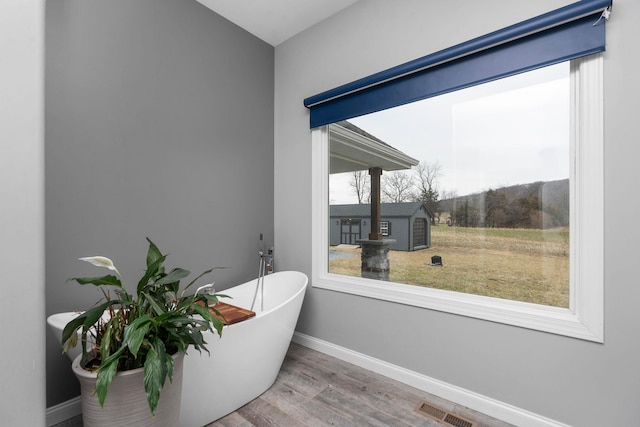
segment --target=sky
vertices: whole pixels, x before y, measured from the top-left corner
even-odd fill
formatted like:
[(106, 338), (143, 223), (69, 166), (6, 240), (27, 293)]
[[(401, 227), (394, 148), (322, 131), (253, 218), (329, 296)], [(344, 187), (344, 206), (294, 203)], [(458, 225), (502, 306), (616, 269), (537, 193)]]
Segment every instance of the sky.
[[(437, 189), (462, 196), (504, 186), (569, 178), (570, 112), (570, 84), (568, 63), (563, 63), (448, 94), (355, 118), (349, 119), (352, 123), (417, 160), (440, 165), (441, 169), (437, 183)], [(349, 184), (349, 174), (330, 178), (330, 204), (358, 203)]]

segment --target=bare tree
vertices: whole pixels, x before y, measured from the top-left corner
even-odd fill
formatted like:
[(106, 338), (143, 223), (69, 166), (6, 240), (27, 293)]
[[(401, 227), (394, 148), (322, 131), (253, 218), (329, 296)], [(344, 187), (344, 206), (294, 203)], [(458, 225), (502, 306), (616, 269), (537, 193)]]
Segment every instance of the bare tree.
[(354, 171), (351, 176), (350, 185), (353, 189), (356, 195), (358, 200), (358, 204), (362, 204), (368, 202), (370, 198), (370, 188), (369, 181), (370, 181), (368, 172), (364, 170)]
[(426, 193), (430, 191), (437, 191), (437, 178), (443, 174), (441, 172), (442, 168), (441, 164), (437, 161), (430, 163), (422, 160), (418, 165), (413, 168), (418, 178), (419, 193)]
[(414, 199), (415, 197), (413, 191), (414, 187), (415, 187), (412, 176), (402, 171), (393, 171), (388, 174), (382, 176), (381, 191), (383, 201), (395, 203), (406, 202)]
[(413, 169), (417, 177), (417, 183), (418, 191), (416, 199), (421, 201), (426, 204), (429, 209), (433, 214), (432, 223), (439, 223), (442, 210), (441, 211), (439, 200), (439, 193), (437, 187), (437, 180), (441, 173), (442, 165), (437, 161), (430, 163), (422, 161)]

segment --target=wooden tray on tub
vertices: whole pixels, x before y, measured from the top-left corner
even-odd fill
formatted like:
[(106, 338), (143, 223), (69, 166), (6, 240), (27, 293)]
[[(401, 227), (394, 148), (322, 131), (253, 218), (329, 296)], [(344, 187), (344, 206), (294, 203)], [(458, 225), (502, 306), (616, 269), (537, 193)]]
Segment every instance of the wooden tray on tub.
[[(210, 309), (210, 313), (217, 318), (222, 321), (225, 325), (229, 325), (240, 322), (255, 316), (257, 314), (253, 311), (249, 310), (236, 306), (223, 302), (219, 302), (213, 306), (222, 316), (217, 315), (214, 311)], [(204, 305), (202, 302), (198, 304)]]

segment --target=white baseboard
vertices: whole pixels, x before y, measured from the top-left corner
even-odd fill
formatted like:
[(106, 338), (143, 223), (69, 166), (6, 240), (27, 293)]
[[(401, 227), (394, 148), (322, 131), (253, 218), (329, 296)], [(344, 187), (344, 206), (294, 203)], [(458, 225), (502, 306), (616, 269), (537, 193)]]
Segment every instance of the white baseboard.
[[(465, 406), (469, 408), (514, 425), (532, 427), (570, 427), (567, 425), (559, 422), (453, 385), (441, 381), (340, 346), (295, 331), (292, 341), (296, 343), (356, 365), (406, 384), (442, 398)], [(47, 409), (46, 415), (47, 427), (49, 427), (81, 414), (81, 397), (79, 396)]]
[(296, 343), (356, 365), (406, 384), (429, 393), (514, 425), (532, 427), (569, 427), (568, 425), (479, 394), (441, 381), (363, 354), (299, 332), (295, 332), (292, 340)]
[(81, 402), (81, 395), (66, 401), (54, 406), (47, 408), (46, 413), (46, 426), (50, 427), (79, 415), (82, 413)]

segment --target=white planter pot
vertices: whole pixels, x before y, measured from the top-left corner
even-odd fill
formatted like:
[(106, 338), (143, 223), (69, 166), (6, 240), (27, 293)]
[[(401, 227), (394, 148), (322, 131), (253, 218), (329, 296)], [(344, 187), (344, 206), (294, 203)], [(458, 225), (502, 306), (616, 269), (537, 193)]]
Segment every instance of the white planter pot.
[(99, 405), (98, 396), (94, 393), (97, 375), (80, 367), (81, 354), (73, 361), (72, 368), (81, 385), (83, 427), (148, 426), (160, 427), (158, 426), (174, 427), (178, 425), (179, 420), (182, 385), (184, 352), (174, 356), (174, 374), (172, 382), (167, 378), (159, 400), (155, 418), (151, 414), (143, 384), (143, 368), (118, 373), (109, 387), (103, 408)]

